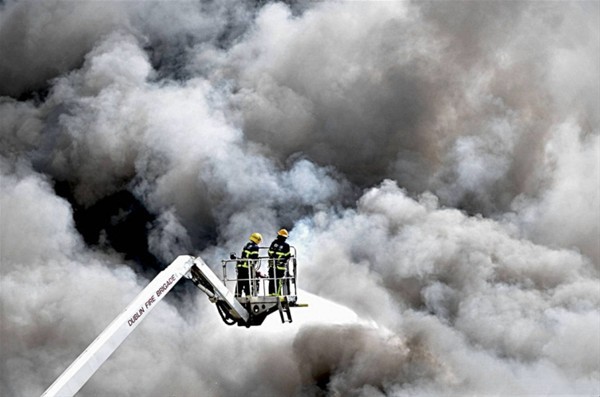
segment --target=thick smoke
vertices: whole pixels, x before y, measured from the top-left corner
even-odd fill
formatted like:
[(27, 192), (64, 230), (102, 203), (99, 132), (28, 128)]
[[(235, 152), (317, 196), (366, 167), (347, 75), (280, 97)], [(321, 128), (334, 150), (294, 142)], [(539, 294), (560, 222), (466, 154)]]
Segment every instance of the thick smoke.
[(332, 396), (441, 395), (596, 395), (600, 394), (600, 10), (597, 2), (380, 2), (251, 3), (231, 2), (5, 2), (0, 5), (0, 244), (1, 274), (0, 395), (38, 396), (158, 272), (179, 254), (201, 255), (211, 266), (242, 246), (250, 232), (260, 231), (268, 243), (280, 227), (287, 227), (298, 251), (300, 296), (312, 305), (294, 312), (294, 324), (279, 324), (275, 315), (262, 328), (228, 328), (201, 292), (182, 288), (165, 300), (85, 385), (81, 395)]

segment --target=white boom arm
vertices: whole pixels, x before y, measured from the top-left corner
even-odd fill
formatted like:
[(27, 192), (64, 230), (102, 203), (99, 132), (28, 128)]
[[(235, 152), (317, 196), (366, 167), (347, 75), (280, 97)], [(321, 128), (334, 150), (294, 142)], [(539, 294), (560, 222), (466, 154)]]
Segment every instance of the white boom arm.
[(79, 391), (88, 380), (113, 353), (157, 304), (173, 287), (182, 277), (192, 278), (191, 270), (194, 266), (195, 275), (200, 275), (206, 282), (210, 290), (205, 290), (206, 293), (226, 304), (237, 318), (248, 320), (249, 314), (237, 301), (210, 269), (201, 259), (182, 255), (170, 264), (165, 270), (161, 271), (147, 287), (143, 289), (121, 314), (114, 319), (110, 324), (88, 347), (57, 379), (43, 394), (42, 397), (59, 397), (72, 396)]

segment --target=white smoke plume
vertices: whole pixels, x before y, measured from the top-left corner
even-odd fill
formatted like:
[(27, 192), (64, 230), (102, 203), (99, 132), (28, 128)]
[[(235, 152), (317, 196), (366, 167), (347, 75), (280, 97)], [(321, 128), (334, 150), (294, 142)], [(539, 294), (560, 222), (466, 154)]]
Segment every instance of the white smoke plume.
[(312, 306), (295, 312), (294, 324), (279, 324), (276, 318), (251, 329), (226, 327), (202, 292), (182, 287), (159, 306), (81, 390), (81, 395), (120, 396), (217, 396), (578, 395), (600, 395), (600, 10), (597, 2), (248, 2), (50, 2), (5, 1), (0, 4), (0, 356), (0, 396), (39, 396), (163, 266), (181, 254), (201, 255), (212, 266), (243, 245), (250, 232), (260, 231), (268, 243), (280, 227), (286, 227), (299, 256), (299, 284)]

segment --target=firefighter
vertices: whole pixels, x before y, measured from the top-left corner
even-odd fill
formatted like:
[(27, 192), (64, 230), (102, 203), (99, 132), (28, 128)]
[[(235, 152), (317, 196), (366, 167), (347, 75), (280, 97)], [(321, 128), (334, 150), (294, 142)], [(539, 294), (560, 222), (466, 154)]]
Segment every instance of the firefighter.
[(289, 280), (282, 279), (287, 276), (287, 270), (288, 262), (291, 256), (290, 247), (286, 240), (289, 235), (287, 229), (280, 229), (275, 240), (271, 244), (268, 251), (269, 261), (269, 295), (287, 295), (289, 290)]
[(244, 292), (246, 296), (252, 295), (250, 283), (250, 279), (254, 277), (256, 263), (259, 257), (259, 245), (262, 241), (262, 234), (254, 232), (250, 235), (248, 243), (242, 249), (241, 259), (237, 261), (237, 279), (238, 277), (236, 292), (236, 297), (242, 296), (242, 292)]

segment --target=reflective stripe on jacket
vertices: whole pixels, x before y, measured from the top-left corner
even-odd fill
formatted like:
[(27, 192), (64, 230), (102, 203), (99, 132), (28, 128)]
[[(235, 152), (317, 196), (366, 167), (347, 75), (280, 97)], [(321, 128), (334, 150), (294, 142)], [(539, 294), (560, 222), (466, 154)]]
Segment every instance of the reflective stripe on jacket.
[(254, 261), (243, 260), (237, 261), (237, 267), (249, 268), (249, 264), (253, 262), (259, 258), (259, 249), (258, 245), (251, 241), (246, 244), (242, 250), (241, 259), (249, 259)]
[(286, 268), (287, 262), (291, 256), (290, 247), (288, 243), (284, 239), (276, 238), (271, 245), (268, 251), (269, 258), (272, 259), (269, 264), (271, 266), (275, 265), (276, 269), (284, 271)]

